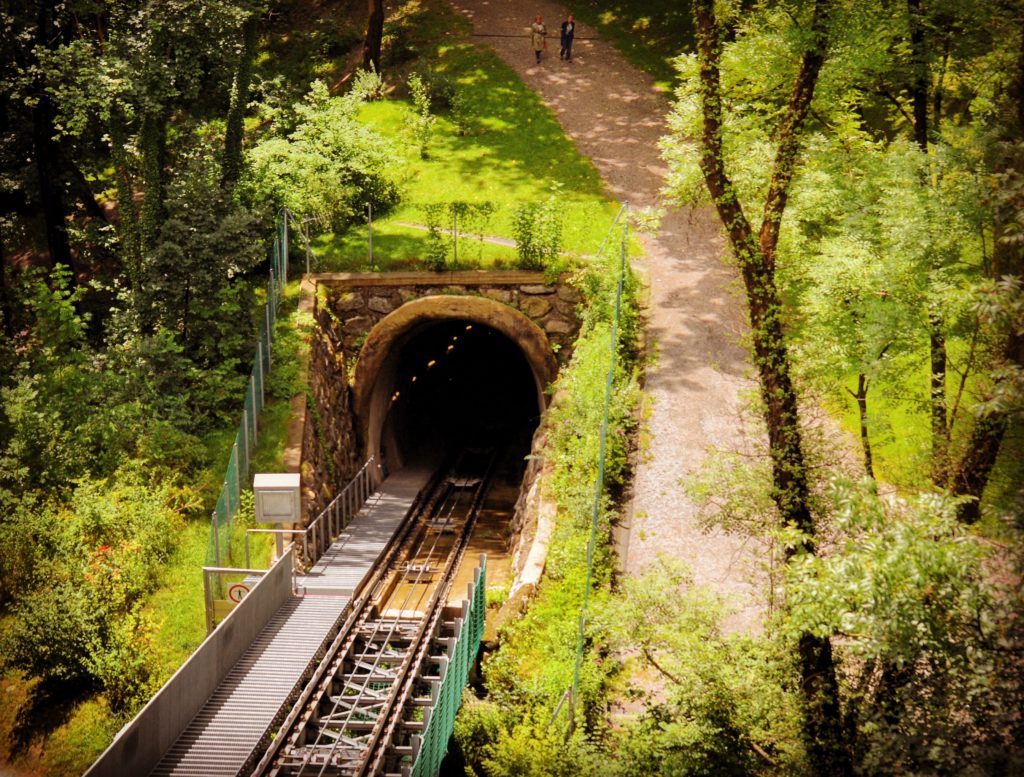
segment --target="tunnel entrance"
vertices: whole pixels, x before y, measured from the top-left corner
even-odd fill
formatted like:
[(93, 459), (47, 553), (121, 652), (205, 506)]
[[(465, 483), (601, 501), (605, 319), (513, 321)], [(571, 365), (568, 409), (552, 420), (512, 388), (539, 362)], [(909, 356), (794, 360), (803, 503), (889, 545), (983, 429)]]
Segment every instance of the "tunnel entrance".
[(413, 460), (427, 457), (438, 463), (459, 444), (473, 446), (512, 443), (522, 462), (547, 403), (546, 388), (557, 376), (557, 362), (545, 331), (518, 309), (491, 299), (465, 295), (431, 295), (407, 302), (382, 318), (367, 333), (356, 361), (353, 384), (353, 410), (366, 458), (374, 457), (387, 471), (395, 471)]
[(463, 319), (450, 319), (431, 323), (410, 334), (392, 355), (394, 365), (380, 441), (380, 454), (386, 467), (416, 460), (440, 461), (466, 447), (507, 449), (511, 459), (523, 461), (542, 412), (532, 371), (520, 347), (501, 332), (487, 324)]

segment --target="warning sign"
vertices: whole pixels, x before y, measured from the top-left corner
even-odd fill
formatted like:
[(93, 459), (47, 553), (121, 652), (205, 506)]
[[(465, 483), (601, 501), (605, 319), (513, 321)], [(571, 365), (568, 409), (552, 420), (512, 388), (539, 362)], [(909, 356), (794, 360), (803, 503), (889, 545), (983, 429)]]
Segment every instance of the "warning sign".
[(249, 592), (249, 588), (243, 583), (232, 584), (228, 589), (227, 594), (230, 601), (234, 602), (236, 604), (240, 603), (245, 596)]

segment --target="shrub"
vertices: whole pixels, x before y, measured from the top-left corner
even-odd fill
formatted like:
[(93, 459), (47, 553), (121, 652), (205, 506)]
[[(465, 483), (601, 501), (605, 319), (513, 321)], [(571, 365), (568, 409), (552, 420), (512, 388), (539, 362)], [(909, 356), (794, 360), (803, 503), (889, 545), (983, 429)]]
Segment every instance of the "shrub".
[(250, 153), (251, 169), (241, 188), (248, 200), (272, 210), (286, 204), (293, 212), (310, 217), (323, 228), (339, 231), (362, 219), (366, 204), (372, 203), (375, 213), (384, 214), (398, 202), (400, 194), (394, 164), (398, 155), (383, 136), (356, 119), (359, 96), (331, 97), (325, 83), (316, 80), (304, 101), (294, 106), (298, 121), (294, 129), (285, 137), (270, 137), (257, 144)]
[(428, 230), (427, 246), (425, 260), (429, 268), (440, 273), (446, 266), (449, 242), (444, 232), (443, 220), (446, 216), (447, 206), (442, 203), (432, 203), (424, 206), (423, 210)]
[(562, 247), (563, 215), (555, 194), (543, 201), (527, 203), (518, 207), (513, 215), (513, 230), (519, 257), (519, 265), (522, 269), (535, 270), (543, 269), (545, 265), (558, 257)]
[(45, 509), (24, 518), (18, 528), (34, 537), (36, 545), (35, 578), (41, 584), (17, 597), (0, 649), (4, 666), (19, 669), (47, 684), (76, 688), (94, 687), (104, 691), (113, 710), (128, 713), (148, 697), (153, 663), (149, 639), (150, 626), (138, 609), (156, 582), (158, 571), (171, 554), (182, 521), (176, 507), (183, 499), (180, 490), (167, 483), (152, 483), (149, 470), (138, 464), (121, 469), (112, 481), (87, 480), (80, 483), (67, 507)]
[(431, 99), (428, 89), (421, 76), (413, 73), (408, 80), (408, 84), (413, 102), (413, 112), (407, 122), (413, 141), (419, 150), (421, 158), (427, 159), (429, 153), (429, 145), (436, 119), (431, 113)]
[(367, 70), (360, 68), (355, 73), (350, 91), (352, 98), (362, 102), (368, 102), (380, 100), (384, 98), (385, 83), (380, 74), (374, 69)]

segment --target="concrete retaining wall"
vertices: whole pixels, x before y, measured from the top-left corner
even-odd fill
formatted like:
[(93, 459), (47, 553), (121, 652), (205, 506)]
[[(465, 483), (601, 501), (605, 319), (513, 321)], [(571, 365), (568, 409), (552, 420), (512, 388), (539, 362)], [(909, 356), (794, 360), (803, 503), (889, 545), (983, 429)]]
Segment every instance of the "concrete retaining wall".
[(170, 748), (237, 661), (274, 614), (292, 594), (292, 554), (287, 552), (263, 577), (131, 722), (122, 729), (113, 742), (86, 773), (86, 777), (118, 777), (149, 774), (166, 751)]

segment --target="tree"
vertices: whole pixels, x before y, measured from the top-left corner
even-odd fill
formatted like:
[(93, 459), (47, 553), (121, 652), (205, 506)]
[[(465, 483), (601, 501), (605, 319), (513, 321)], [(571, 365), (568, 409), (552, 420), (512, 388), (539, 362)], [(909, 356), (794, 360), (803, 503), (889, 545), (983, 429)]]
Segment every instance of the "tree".
[[(1001, 101), (1002, 117), (995, 176), (997, 187), (994, 206), (993, 277), (1002, 277), (1003, 305), (997, 305), (992, 317), (1001, 331), (995, 357), (996, 371), (987, 406), (983, 407), (962, 453), (951, 470), (949, 485), (953, 494), (968, 497), (959, 507), (962, 520), (974, 523), (980, 515), (980, 502), (1011, 420), (1021, 409), (1021, 375), (1024, 368), (1024, 323), (1020, 315), (1020, 282), (1024, 275), (1024, 172), (1020, 168), (1021, 153), (1024, 149), (1024, 12), (1017, 10), (1016, 25), (1018, 56), (1014, 70)], [(997, 401), (1009, 395), (1011, 401)]]
[(844, 697), (848, 711), (859, 720), (858, 762), (862, 772), (880, 774), (962, 773), (973, 769), (983, 774), (1016, 773), (1024, 762), (1024, 746), (1016, 716), (1024, 689), (1019, 672), (1010, 667), (1019, 661), (1020, 631), (1013, 613), (1020, 605), (1020, 594), (1009, 585), (994, 582), (986, 571), (994, 554), (958, 521), (955, 500), (931, 493), (908, 499), (882, 499), (868, 483), (852, 483), (837, 477), (830, 486), (828, 498), (834, 507), (836, 544), (828, 557), (806, 556), (789, 566), (787, 629), (839, 635), (851, 660), (844, 663)]
[(381, 51), (385, 13), (384, 0), (368, 0), (368, 15), (367, 30), (363, 54), (362, 66), (364, 70), (372, 70), (381, 73)]
[(800, 773), (804, 754), (799, 744), (800, 697), (788, 678), (792, 670), (784, 645), (775, 639), (725, 633), (722, 625), (726, 605), (694, 582), (691, 575), (674, 560), (659, 557), (639, 578), (623, 578), (621, 593), (604, 604), (594, 616), (598, 632), (607, 634), (610, 648), (632, 656), (655, 673), (664, 689), (657, 701), (648, 699), (645, 711), (619, 734), (616, 751), (622, 777), (658, 774), (715, 775), (756, 775), (769, 765), (775, 768), (770, 773)]
[[(698, 86), (701, 121), (699, 166), (711, 198), (725, 229), (746, 290), (755, 364), (758, 372), (763, 415), (767, 428), (772, 469), (773, 497), (782, 522), (800, 536), (789, 548), (790, 558), (814, 553), (816, 529), (811, 509), (807, 470), (802, 445), (797, 393), (791, 380), (781, 301), (775, 281), (775, 263), (780, 230), (804, 129), (827, 48), (829, 2), (821, 0), (812, 4), (807, 32), (799, 39), (799, 63), (793, 86), (773, 136), (776, 150), (763, 206), (762, 224), (757, 235), (748, 219), (737, 188), (727, 170), (723, 141), (724, 101), (720, 82), (725, 32), (716, 15), (715, 4), (709, 0), (694, 1), (697, 37)], [(852, 770), (850, 755), (845, 746), (832, 648), (829, 638), (805, 631), (798, 639), (803, 692), (806, 706), (806, 735), (813, 765), (822, 773), (849, 774)]]
[(373, 205), (374, 214), (383, 214), (399, 200), (400, 192), (396, 179), (395, 156), (387, 140), (369, 126), (357, 120), (358, 96), (332, 97), (323, 81), (315, 81), (304, 101), (295, 105), (297, 124), (287, 136), (269, 136), (260, 141), (250, 152), (250, 169), (242, 185), (243, 194), (250, 202), (275, 209), (283, 205), (295, 212), (312, 218), (325, 229), (342, 231), (351, 223), (364, 217), (367, 201)]
[(222, 186), (229, 189), (240, 179), (243, 167), (243, 145), (244, 117), (248, 106), (253, 64), (256, 53), (257, 34), (259, 18), (256, 13), (252, 13), (242, 24), (242, 43), (234, 76), (226, 122), (221, 181)]

